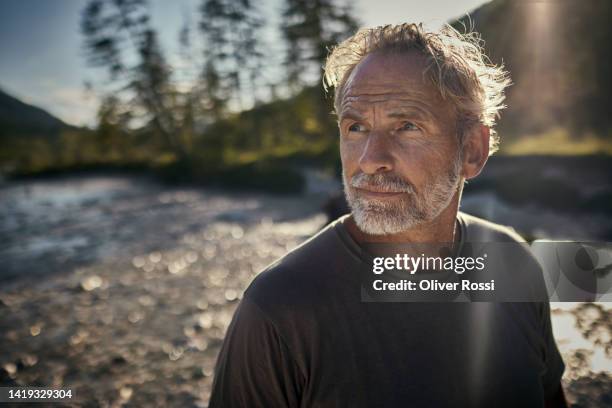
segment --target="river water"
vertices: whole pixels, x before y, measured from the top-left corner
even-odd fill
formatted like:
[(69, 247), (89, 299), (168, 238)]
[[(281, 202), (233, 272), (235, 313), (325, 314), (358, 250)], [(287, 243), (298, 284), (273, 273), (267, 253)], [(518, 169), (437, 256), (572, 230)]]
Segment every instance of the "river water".
[[(0, 386), (19, 385), (70, 387), (90, 406), (117, 406), (128, 402), (140, 406), (207, 406), (216, 355), (234, 310), (249, 282), (261, 269), (318, 231), (327, 220), (320, 210), (326, 195), (322, 192), (289, 196), (249, 193), (234, 193), (188, 187), (164, 187), (145, 177), (92, 175), (8, 183), (0, 186)], [(553, 304), (554, 333), (567, 365), (564, 381), (570, 400), (582, 407), (612, 405), (612, 341), (612, 314), (607, 304)]]

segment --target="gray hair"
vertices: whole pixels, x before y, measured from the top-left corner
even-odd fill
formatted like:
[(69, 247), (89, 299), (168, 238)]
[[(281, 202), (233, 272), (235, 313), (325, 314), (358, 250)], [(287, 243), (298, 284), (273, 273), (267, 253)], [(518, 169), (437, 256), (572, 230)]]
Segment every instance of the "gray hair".
[(343, 87), (350, 74), (358, 63), (369, 54), (375, 52), (386, 52), (399, 53), (416, 50), (425, 56), (428, 62), (428, 66), (424, 74), (439, 91), (443, 98), (449, 100), (456, 107), (458, 135), (462, 143), (464, 132), (479, 122), (491, 129), (490, 155), (498, 149), (499, 138), (493, 128), (500, 110), (504, 108), (504, 89), (511, 84), (509, 76), (502, 65), (496, 66), (491, 63), (484, 53), (480, 36), (475, 32), (461, 34), (449, 25), (445, 25), (437, 32), (426, 32), (422, 25), (404, 23), (399, 25), (387, 25), (374, 28), (362, 28), (354, 35), (333, 48), (325, 63), (324, 88), (334, 87), (334, 107), (338, 113)]

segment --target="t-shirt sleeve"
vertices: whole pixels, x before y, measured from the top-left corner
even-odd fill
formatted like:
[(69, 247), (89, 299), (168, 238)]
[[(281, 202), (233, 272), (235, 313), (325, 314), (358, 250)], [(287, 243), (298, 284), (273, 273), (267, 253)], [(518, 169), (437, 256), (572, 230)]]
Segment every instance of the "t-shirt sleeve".
[(302, 387), (301, 374), (295, 361), (272, 321), (265, 314), (256, 303), (245, 296), (238, 305), (228, 329), (217, 360), (209, 408), (256, 407), (298, 407)]
[(544, 390), (545, 398), (553, 397), (558, 390), (565, 366), (556, 344), (552, 330), (550, 307), (549, 302), (542, 302), (542, 313), (541, 317), (544, 343), (544, 358), (545, 370), (542, 375), (542, 383)]

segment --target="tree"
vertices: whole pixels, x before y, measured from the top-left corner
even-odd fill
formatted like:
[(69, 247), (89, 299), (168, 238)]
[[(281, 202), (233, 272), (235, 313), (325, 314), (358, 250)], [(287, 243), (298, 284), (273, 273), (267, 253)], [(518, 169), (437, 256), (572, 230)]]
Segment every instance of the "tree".
[(315, 82), (315, 91), (310, 102), (315, 108), (315, 114), (317, 129), (313, 132), (319, 134), (324, 140), (335, 131), (335, 125), (331, 115), (332, 107), (331, 101), (327, 100), (322, 86), (323, 80), (323, 66), (331, 47), (353, 34), (357, 30), (358, 24), (356, 20), (352, 15), (352, 10), (348, 3), (341, 6), (337, 0), (285, 0), (285, 7), (282, 15), (284, 22), (281, 28), (287, 44), (287, 52), (284, 65), (287, 73), (287, 81), (290, 88), (294, 93)]
[(248, 94), (253, 95), (254, 103), (257, 99), (258, 81), (261, 77), (262, 55), (260, 43), (260, 31), (264, 23), (264, 19), (252, 0), (203, 0), (200, 7), (200, 20), (199, 27), (204, 39), (205, 46), (204, 51), (206, 62), (203, 72), (203, 79), (207, 87), (210, 100), (213, 101), (213, 109), (217, 112), (225, 110), (228, 103), (233, 102), (241, 110), (244, 106), (244, 96)]
[(284, 22), (281, 27), (282, 33), (287, 43), (287, 52), (285, 63), (289, 85), (298, 89), (302, 86), (310, 83), (312, 79), (322, 81), (322, 67), (330, 48), (342, 40), (353, 34), (358, 29), (358, 22), (352, 15), (352, 10), (349, 4), (339, 5), (337, 0), (285, 0), (285, 7), (282, 14)]
[(146, 0), (90, 0), (82, 13), (81, 30), (85, 38), (84, 45), (88, 61), (91, 65), (108, 69), (112, 83), (119, 84), (119, 88), (109, 91), (117, 96), (122, 95), (133, 111), (141, 114), (141, 120), (148, 124), (162, 139), (167, 147), (181, 159), (187, 158), (187, 153), (179, 138), (181, 123), (177, 122), (176, 113), (177, 91), (172, 82), (172, 72), (159, 46), (156, 33), (150, 26)]
[(120, 102), (114, 95), (109, 95), (104, 97), (99, 107), (97, 115), (98, 121), (98, 126), (96, 130), (96, 139), (100, 157), (110, 158), (110, 160), (123, 159), (126, 153), (125, 148), (127, 145), (125, 138), (128, 138), (126, 122), (129, 120), (129, 112), (122, 112)]

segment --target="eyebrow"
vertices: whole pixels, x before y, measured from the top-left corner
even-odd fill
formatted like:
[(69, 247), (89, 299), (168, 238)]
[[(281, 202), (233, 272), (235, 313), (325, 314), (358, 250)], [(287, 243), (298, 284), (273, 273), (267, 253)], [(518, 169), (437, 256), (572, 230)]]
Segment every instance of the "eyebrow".
[(422, 111), (419, 109), (400, 109), (402, 110), (397, 110), (389, 113), (386, 117), (393, 118), (403, 119), (408, 118), (414, 118), (418, 120), (429, 120), (433, 119), (433, 115), (428, 112)]

